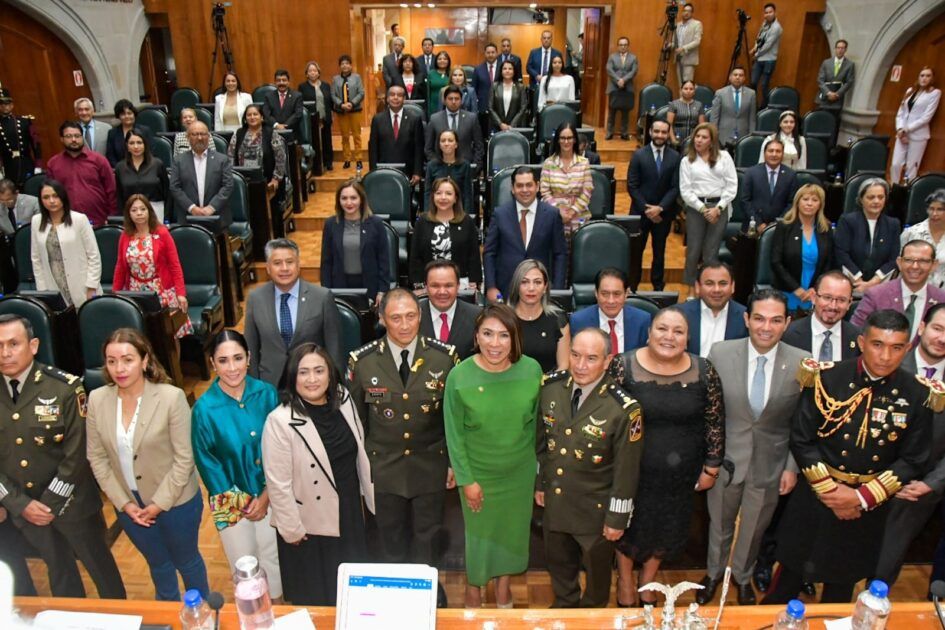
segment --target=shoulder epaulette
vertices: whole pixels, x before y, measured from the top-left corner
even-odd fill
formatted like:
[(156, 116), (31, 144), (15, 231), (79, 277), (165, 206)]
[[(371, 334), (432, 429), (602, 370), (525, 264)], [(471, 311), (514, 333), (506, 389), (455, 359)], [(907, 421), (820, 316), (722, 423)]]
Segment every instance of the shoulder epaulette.
[(349, 363), (355, 363), (362, 358), (383, 349), (383, 343), (379, 340), (375, 340), (349, 353)]
[(552, 372), (542, 375), (542, 385), (545, 385), (547, 383), (556, 382), (561, 380), (567, 377), (570, 383), (570, 374), (568, 370), (560, 370)]
[[(50, 376), (66, 383), (72, 385), (81, 379), (80, 377), (73, 375), (53, 366), (45, 365), (42, 370), (42, 374)], [(39, 381), (39, 370), (37, 370), (36, 380)]]
[(827, 361), (821, 362), (809, 357), (800, 361), (797, 373), (796, 379), (802, 388), (813, 387), (820, 375), (820, 371), (828, 370), (834, 367), (834, 362)]
[(627, 409), (638, 402), (627, 392), (617, 384), (611, 383), (612, 384), (606, 385), (607, 391), (621, 406), (622, 408)]
[(455, 346), (431, 337), (420, 337), (426, 346), (434, 348), (451, 356), (455, 355)]
[(945, 385), (940, 380), (927, 378), (916, 374), (916, 379), (924, 386), (928, 388), (929, 392), (924, 404), (936, 413), (941, 413), (945, 408)]

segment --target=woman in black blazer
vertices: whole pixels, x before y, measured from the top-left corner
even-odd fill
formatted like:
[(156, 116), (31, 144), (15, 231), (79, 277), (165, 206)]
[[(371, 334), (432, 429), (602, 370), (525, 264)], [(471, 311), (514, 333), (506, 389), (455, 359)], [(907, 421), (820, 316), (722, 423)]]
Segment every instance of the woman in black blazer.
[(825, 193), (822, 187), (814, 184), (808, 184), (801, 187), (795, 195), (792, 207), (776, 225), (773, 238), (770, 262), (773, 273), (773, 286), (787, 295), (789, 311), (810, 310), (815, 292), (814, 284), (817, 278), (831, 267), (833, 260), (833, 242), (829, 222), (824, 215)]
[(473, 177), (469, 163), (458, 157), (459, 141), (455, 131), (448, 129), (443, 129), (437, 139), (435, 151), (437, 157), (426, 163), (425, 170), (423, 211), (430, 211), (432, 207), (431, 201), (434, 182), (438, 179), (448, 177), (457, 183), (461, 191), (462, 208), (464, 212), (474, 215), (478, 215), (478, 208), (474, 205), (473, 192)]
[(418, 218), (412, 238), (409, 260), (409, 281), (415, 290), (423, 290), (426, 264), (439, 258), (451, 260), (460, 267), (460, 289), (476, 290), (482, 283), (482, 269), (478, 231), (473, 218), (462, 209), (460, 186), (452, 178), (445, 177), (434, 180), (431, 188), (432, 202), (430, 209)]
[[(881, 178), (870, 178), (863, 182), (858, 191), (858, 202), (862, 210), (843, 214), (837, 223), (834, 238), (837, 263), (853, 280), (855, 292), (862, 293), (885, 280), (897, 269), (896, 260), (899, 254), (899, 238), (901, 231), (899, 220), (889, 216), (883, 212), (889, 195), (889, 184)], [(875, 221), (875, 227), (871, 236), (869, 221)]]
[[(520, 83), (514, 81), (515, 68), (511, 61), (506, 60), (500, 66), (501, 80), (493, 84), (490, 110), (493, 128), (504, 131), (512, 127), (526, 126), (527, 110), (527, 93), (525, 87)], [(508, 108), (506, 108), (505, 94), (509, 94)]]
[[(404, 53), (401, 57), (398, 63), (398, 67), (399, 73), (393, 79), (392, 86), (396, 85), (404, 88), (407, 100), (416, 101), (414, 100), (426, 101), (427, 97), (427, 85), (424, 74), (417, 71), (417, 63), (414, 57), (410, 54)], [(425, 109), (425, 102), (423, 106)]]
[(128, 133), (126, 155), (115, 167), (116, 195), (118, 205), (117, 214), (122, 214), (128, 198), (135, 193), (146, 196), (154, 209), (159, 221), (163, 223), (165, 216), (165, 203), (169, 198), (169, 180), (167, 168), (159, 158), (153, 156), (144, 137), (136, 130)]
[[(305, 72), (306, 76), (306, 81), (299, 84), (298, 89), (304, 101), (316, 102), (316, 109), (321, 123), (320, 138), (322, 164), (326, 170), (333, 170), (333, 154), (331, 128), (332, 124), (332, 101), (330, 87), (330, 83), (320, 79), (321, 73), (320, 65), (314, 61), (310, 61), (306, 66)], [(313, 127), (313, 134), (318, 132)]]
[(367, 201), (365, 190), (356, 179), (351, 179), (342, 184), (336, 194), (336, 216), (326, 221), (323, 232), (320, 273), (322, 286), (329, 288), (366, 288), (368, 298), (379, 303), (382, 296), (391, 286), (391, 272), (388, 260), (389, 249), (385, 226), (382, 220), (372, 214)]
[(119, 124), (109, 130), (106, 142), (106, 157), (113, 168), (125, 157), (127, 134), (133, 130), (144, 138), (149, 148), (154, 138), (150, 129), (136, 124), (137, 111), (133, 104), (127, 99), (121, 99), (115, 103), (114, 111), (115, 117), (119, 119)]

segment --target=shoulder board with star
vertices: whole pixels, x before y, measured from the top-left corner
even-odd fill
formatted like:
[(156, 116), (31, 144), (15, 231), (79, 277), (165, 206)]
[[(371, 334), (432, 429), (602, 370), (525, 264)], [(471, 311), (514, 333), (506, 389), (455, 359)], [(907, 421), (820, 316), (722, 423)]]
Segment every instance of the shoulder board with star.
[(426, 347), (434, 348), (452, 357), (455, 353), (455, 346), (452, 345), (431, 337), (421, 337), (421, 340), (425, 343)]
[(607, 392), (618, 402), (623, 409), (628, 409), (636, 404), (638, 408), (639, 406), (638, 402), (627, 392), (617, 384), (612, 383), (605, 386), (607, 388)]
[(828, 370), (834, 367), (835, 363), (830, 361), (821, 362), (809, 357), (801, 360), (797, 373), (796, 378), (801, 387), (813, 387), (820, 375), (820, 371)]
[(33, 115), (21, 115), (20, 118), (23, 119), (31, 121), (35, 120), (35, 116)]
[(931, 379), (920, 375), (916, 375), (916, 379), (929, 390), (928, 397), (923, 403), (936, 413), (940, 413), (945, 410), (945, 385), (942, 381), (935, 379)]
[[(53, 366), (45, 365), (41, 371), (43, 376), (49, 376), (66, 383), (69, 385), (73, 385), (78, 381), (81, 386), (81, 381), (80, 377), (73, 375)], [(36, 382), (40, 381), (40, 370), (37, 368)]]
[(371, 354), (382, 350), (383, 348), (382, 344), (380, 340), (375, 340), (349, 353), (349, 363), (355, 363), (359, 360)]
[(542, 385), (545, 385), (547, 383), (557, 382), (566, 378), (570, 378), (569, 370), (559, 370), (557, 371), (551, 372), (542, 376)]

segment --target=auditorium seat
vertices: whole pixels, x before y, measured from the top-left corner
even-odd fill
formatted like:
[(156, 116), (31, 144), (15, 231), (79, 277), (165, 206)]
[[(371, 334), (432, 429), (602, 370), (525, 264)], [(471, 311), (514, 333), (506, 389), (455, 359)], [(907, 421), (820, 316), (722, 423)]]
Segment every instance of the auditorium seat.
[(176, 245), (180, 259), (188, 302), (188, 314), (194, 327), (195, 335), (201, 339), (211, 337), (223, 328), (223, 308), (215, 243), (213, 235), (207, 229), (193, 225), (178, 225), (171, 228), (170, 233)]
[(276, 91), (276, 87), (271, 84), (264, 84), (255, 88), (252, 92), (252, 99), (254, 103), (263, 104), (266, 95)]
[(823, 180), (810, 170), (800, 170), (796, 172), (798, 188), (804, 185), (811, 184), (823, 187)]
[(342, 346), (345, 358), (351, 352), (357, 349), (363, 345), (362, 324), (360, 316), (354, 308), (342, 299), (336, 298), (335, 301), (340, 317), (341, 324)]
[[(171, 96), (169, 116), (173, 124), (174, 129), (180, 130), (179, 123), (181, 110), (185, 108), (196, 108), (201, 99), (197, 90), (187, 87), (183, 87), (175, 90)], [(207, 127), (212, 129), (212, 125)]]
[(147, 127), (155, 135), (171, 131), (169, 127), (169, 121), (167, 113), (164, 110), (148, 106), (150, 107), (144, 107), (138, 111), (135, 122), (136, 125)]
[(427, 121), (426, 112), (425, 101), (419, 99), (417, 100), (405, 100), (403, 107), (405, 112), (407, 112), (417, 116), (422, 120), (425, 127)]
[(827, 147), (831, 146), (836, 128), (836, 118), (830, 113), (823, 110), (814, 110), (809, 112), (803, 117), (802, 132), (805, 138), (813, 137), (822, 141)]
[(767, 100), (766, 107), (782, 111), (790, 110), (798, 113), (800, 105), (800, 96), (797, 90), (791, 86), (778, 86), (773, 88), (769, 91)]
[(822, 179), (826, 176), (827, 160), (827, 151), (825, 142), (817, 137), (805, 137), (805, 142), (807, 155), (806, 162), (807, 168), (805, 169), (813, 174), (818, 176)]
[(873, 137), (866, 137), (858, 140), (849, 148), (846, 165), (844, 171), (847, 179), (861, 173), (869, 173), (882, 178), (885, 174), (888, 157), (888, 150), (886, 144)]
[[(377, 169), (366, 174), (362, 181), (370, 208), (377, 214), (386, 215), (391, 226), (395, 229), (398, 236), (400, 249), (398, 258), (402, 264), (406, 265), (408, 256), (407, 243), (410, 226), (410, 211), (412, 190), (409, 181), (405, 175), (399, 171), (392, 169)], [(396, 265), (392, 270), (392, 274), (397, 273)]]
[(233, 221), (228, 229), (232, 244), (234, 266), (241, 279), (237, 286), (242, 300), (242, 285), (251, 282), (253, 255), (253, 233), (249, 218), (249, 211), (248, 190), (246, 181), (240, 173), (234, 172), (233, 177), (234, 187), (229, 203)]
[(576, 111), (569, 106), (564, 104), (553, 104), (545, 107), (538, 115), (538, 130), (537, 149), (538, 155), (547, 157), (555, 130), (564, 122), (568, 122), (575, 126), (575, 130), (578, 126)]
[[(855, 212), (861, 210), (857, 197), (859, 188), (862, 183), (867, 180), (877, 176), (870, 173), (862, 173), (849, 178), (844, 184), (844, 202), (843, 213)], [(889, 202), (887, 198), (887, 207)]]
[[(714, 99), (714, 95), (715, 91), (710, 86), (702, 85), (696, 85), (694, 98), (702, 104), (704, 109), (710, 108)], [(706, 116), (708, 118), (707, 113)]]
[(32, 267), (31, 252), (31, 224), (27, 223), (18, 227), (13, 238), (13, 255), (17, 273), (18, 283), (17, 288), (19, 291), (36, 289), (36, 285)]
[[(399, 264), (401, 257), (399, 254), (405, 254), (406, 250), (406, 237), (401, 237), (393, 226), (387, 222), (383, 222), (388, 243), (388, 264), (391, 281), (390, 289), (399, 286), (406, 286), (406, 258), (404, 258), (403, 267)], [(404, 273), (400, 272), (402, 268)]]
[(745, 218), (745, 211), (741, 196), (744, 177), (742, 171), (737, 171), (738, 187), (738, 191), (732, 203), (732, 214), (727, 224), (719, 250), (718, 256), (721, 261), (731, 265), (735, 264), (734, 256), (728, 246), (730, 239), (738, 234), (741, 230), (741, 225)]
[(61, 367), (56, 358), (56, 352), (55, 337), (52, 326), (53, 313), (49, 307), (41, 301), (29, 297), (14, 295), (9, 295), (0, 299), (0, 314), (14, 314), (26, 318), (32, 326), (34, 337), (39, 339), (39, 347), (36, 356), (37, 360), (48, 365), (55, 365)]
[(204, 123), (206, 125), (208, 130), (212, 131), (214, 127), (213, 114), (208, 110), (202, 107), (194, 107), (194, 112), (195, 110), (197, 120)]
[(764, 137), (757, 135), (746, 135), (739, 139), (736, 145), (734, 160), (737, 169), (745, 169), (758, 164), (761, 156), (761, 149), (764, 142)]
[(46, 176), (42, 174), (37, 174), (27, 179), (24, 184), (22, 192), (28, 195), (34, 196), (38, 198), (40, 197), (41, 190), (46, 180)]
[(643, 87), (639, 94), (639, 101), (637, 105), (637, 111), (639, 116), (638, 123), (638, 131), (641, 135), (644, 130), (644, 121), (647, 113), (652, 109), (654, 112), (672, 101), (673, 96), (669, 88), (659, 83), (650, 83)]
[(579, 309), (595, 303), (594, 288), (595, 276), (602, 267), (615, 267), (629, 274), (630, 246), (628, 233), (621, 227), (608, 221), (592, 221), (582, 225), (571, 236), (571, 283), (574, 293), (574, 307)]
[(104, 291), (109, 291), (113, 290), (113, 279), (119, 253), (118, 248), (119, 239), (123, 231), (121, 227), (114, 225), (102, 225), (94, 228), (94, 233), (100, 256), (102, 269), (101, 278), (101, 284)]
[(531, 163), (530, 148), (528, 140), (521, 134), (513, 130), (499, 131), (488, 140), (487, 166), (486, 173), (489, 179), (499, 171), (510, 166)]
[(82, 378), (87, 392), (105, 385), (103, 347), (106, 340), (116, 329), (126, 327), (135, 329), (145, 333), (145, 322), (143, 312), (132, 300), (116, 295), (103, 295), (87, 301), (81, 306), (78, 312), (79, 336), (85, 368)]
[(755, 264), (755, 271), (754, 286), (755, 290), (771, 287), (774, 276), (771, 264), (771, 258), (773, 243), (774, 231), (777, 227), (776, 223), (766, 227), (759, 239), (759, 243), (757, 249), (757, 256)]
[(228, 149), (228, 140), (224, 139), (220, 134), (216, 133), (212, 133), (211, 135), (215, 150), (222, 155), (226, 156)]
[(930, 173), (913, 180), (909, 186), (906, 218), (905, 225), (913, 225), (925, 220), (927, 217), (925, 198), (936, 190), (945, 188), (945, 173)]
[(161, 160), (165, 167), (166, 168), (170, 168), (173, 161), (173, 147), (172, 142), (165, 137), (161, 136), (154, 136), (149, 147), (153, 156)]
[(779, 130), (779, 120), (782, 112), (780, 110), (769, 107), (756, 112), (756, 127), (753, 134), (757, 135), (766, 136), (774, 133)]
[(590, 169), (593, 183), (593, 191), (589, 206), (592, 220), (603, 220), (609, 215), (615, 213), (616, 183), (614, 175), (614, 165), (592, 165)]
[(643, 310), (653, 318), (660, 309), (660, 305), (652, 299), (639, 294), (632, 294), (627, 297), (626, 302), (627, 305)]

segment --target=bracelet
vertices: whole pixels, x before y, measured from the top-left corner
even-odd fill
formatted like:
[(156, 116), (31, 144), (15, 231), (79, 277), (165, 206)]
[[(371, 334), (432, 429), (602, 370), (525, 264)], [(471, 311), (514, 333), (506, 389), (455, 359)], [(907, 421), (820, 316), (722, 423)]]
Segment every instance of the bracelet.
[(719, 479), (720, 473), (718, 472), (712, 473), (704, 466), (702, 470), (703, 473), (715, 479)]

